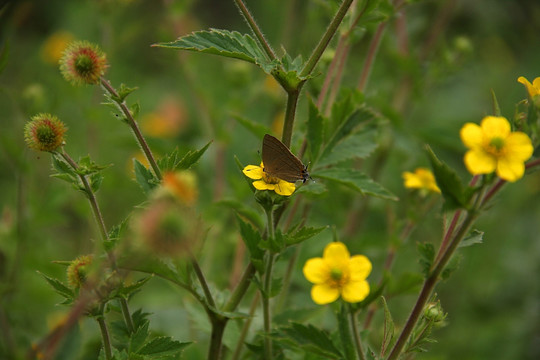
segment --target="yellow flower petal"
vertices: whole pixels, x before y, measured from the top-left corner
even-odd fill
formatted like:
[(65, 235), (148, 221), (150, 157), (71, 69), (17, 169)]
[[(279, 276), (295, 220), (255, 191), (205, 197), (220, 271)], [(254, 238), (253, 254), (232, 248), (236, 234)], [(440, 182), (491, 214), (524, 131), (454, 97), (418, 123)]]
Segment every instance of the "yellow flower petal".
[(505, 159), (500, 159), (497, 164), (497, 175), (502, 179), (510, 182), (514, 182), (518, 180), (523, 176), (525, 169), (524, 163), (521, 161), (513, 161)]
[(363, 255), (356, 255), (350, 258), (349, 264), (350, 274), (350, 279), (352, 282), (365, 280), (369, 275), (373, 266), (367, 257)]
[(422, 183), (417, 175), (411, 172), (403, 172), (402, 176), (404, 180), (404, 186), (407, 188), (420, 188), (422, 187)]
[(367, 281), (363, 280), (364, 281), (352, 281), (346, 284), (343, 288), (341, 292), (342, 297), (346, 302), (353, 303), (359, 302), (365, 299), (369, 293), (370, 289), (369, 285)]
[(248, 165), (243, 169), (243, 173), (248, 177), (255, 180), (262, 179), (263, 177), (263, 168), (255, 165)]
[(275, 184), (275, 191), (277, 194), (285, 196), (289, 196), (295, 191), (296, 187), (294, 183), (291, 183), (283, 180), (279, 180), (278, 184)]
[(332, 242), (325, 247), (323, 254), (324, 261), (326, 261), (330, 267), (344, 268), (342, 267), (349, 262), (350, 254), (347, 248), (343, 243), (339, 242)]
[(511, 130), (510, 124), (506, 118), (502, 117), (491, 116), (487, 116), (483, 118), (481, 124), (481, 128), (484, 136), (490, 139), (497, 137), (504, 139), (510, 134)]
[(474, 123), (467, 123), (460, 129), (460, 135), (461, 139), (465, 146), (469, 148), (473, 148), (480, 147), (482, 144), (483, 135), (482, 130), (480, 126)]
[(271, 184), (267, 183), (262, 180), (257, 180), (252, 183), (254, 187), (258, 190), (274, 190), (275, 188), (275, 184)]
[(528, 135), (524, 133), (520, 132), (513, 132), (507, 137), (505, 141), (506, 153), (506, 157), (510, 157), (516, 160), (525, 161), (529, 159), (532, 156), (534, 148)]
[(303, 268), (303, 273), (307, 280), (315, 284), (319, 284), (323, 283), (328, 280), (329, 274), (329, 268), (326, 262), (321, 258), (310, 258), (305, 264)]
[(326, 284), (321, 284), (319, 285), (314, 285), (311, 290), (311, 296), (314, 302), (320, 305), (328, 304), (338, 299), (339, 295), (339, 290)]
[(492, 173), (496, 168), (496, 159), (479, 148), (478, 150), (471, 150), (466, 153), (464, 159), (465, 164), (469, 172), (474, 175)]
[(540, 77), (538, 77), (533, 80), (533, 84), (530, 83), (527, 79), (522, 76), (518, 78), (518, 82), (519, 82), (526, 86), (528, 92), (531, 98), (535, 96), (540, 94)]

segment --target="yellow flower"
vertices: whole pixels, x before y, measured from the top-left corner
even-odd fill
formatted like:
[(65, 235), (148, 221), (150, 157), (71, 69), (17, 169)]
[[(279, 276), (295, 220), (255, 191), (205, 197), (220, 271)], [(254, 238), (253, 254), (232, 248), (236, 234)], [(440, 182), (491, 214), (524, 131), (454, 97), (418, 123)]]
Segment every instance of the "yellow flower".
[(63, 52), (69, 43), (74, 40), (74, 36), (70, 33), (66, 31), (59, 31), (54, 33), (46, 39), (41, 49), (41, 55), (44, 61), (53, 64), (57, 64), (60, 59), (61, 59)]
[(402, 176), (404, 180), (404, 185), (406, 188), (413, 189), (429, 190), (437, 193), (441, 193), (441, 191), (437, 185), (433, 173), (429, 169), (423, 168), (416, 168), (414, 173), (410, 172), (403, 172)]
[(531, 98), (534, 98), (535, 96), (540, 95), (540, 77), (538, 77), (534, 79), (532, 85), (525, 77), (521, 76), (516, 80), (526, 86), (528, 92)]
[(510, 124), (507, 119), (503, 117), (487, 116), (482, 121), (480, 126), (474, 123), (468, 123), (463, 126), (460, 132), (460, 136), (465, 146), (470, 149), (465, 155), (464, 160), (466, 167), (472, 175), (487, 174), (495, 171), (500, 178), (508, 181), (513, 182), (521, 178), (524, 173), (524, 162), (530, 158), (533, 152), (533, 147), (530, 139), (524, 132), (511, 132)]
[(323, 258), (311, 258), (304, 264), (303, 273), (307, 280), (314, 284), (311, 290), (311, 296), (314, 302), (321, 305), (330, 303), (336, 300), (341, 295), (344, 301), (352, 303), (360, 302), (366, 298), (370, 290), (368, 282), (366, 280), (371, 271), (372, 267), (371, 263), (367, 257), (363, 255), (356, 255), (351, 257), (347, 248), (342, 242), (334, 242), (327, 245), (324, 250)]
[(290, 196), (294, 192), (296, 188), (294, 183), (291, 183), (281, 179), (271, 176), (264, 172), (264, 167), (262, 161), (260, 166), (253, 165), (249, 165), (244, 168), (243, 171), (244, 174), (251, 179), (258, 180), (253, 182), (253, 186), (258, 190), (274, 190), (277, 194), (285, 196)]

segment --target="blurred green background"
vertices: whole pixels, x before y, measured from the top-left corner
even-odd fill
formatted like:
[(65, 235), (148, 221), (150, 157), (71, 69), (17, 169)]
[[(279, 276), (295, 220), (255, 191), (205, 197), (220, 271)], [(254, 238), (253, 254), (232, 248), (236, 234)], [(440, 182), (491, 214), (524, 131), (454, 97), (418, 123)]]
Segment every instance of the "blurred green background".
[[(117, 88), (122, 83), (139, 88), (127, 101), (141, 103), (139, 120), (153, 150), (159, 155), (178, 147), (184, 151), (201, 147), (212, 139), (213, 144), (195, 168), (199, 190), (198, 209), (210, 230), (200, 259), (211, 282), (218, 288), (227, 288), (238, 236), (233, 213), (215, 202), (232, 197), (256, 208), (253, 197), (235, 163), (234, 155), (244, 164), (258, 164), (260, 140), (234, 120), (237, 115), (279, 130), (285, 103), (284, 93), (264, 73), (251, 64), (197, 53), (182, 53), (150, 46), (157, 42), (171, 41), (192, 31), (216, 28), (249, 32), (232, 0), (174, 0), (9, 1), (0, 8), (1, 46), (9, 48), (6, 66), (0, 76), (0, 317), (4, 340), (0, 342), (0, 356), (12, 345), (22, 354), (45, 335), (67, 309), (55, 304), (60, 300), (37, 272), (64, 278), (64, 268), (51, 262), (55, 260), (70, 260), (91, 250), (98, 237), (86, 200), (63, 182), (51, 178), (50, 156), (26, 150), (22, 136), (25, 122), (39, 111), (55, 114), (69, 126), (66, 150), (75, 158), (89, 154), (98, 164), (111, 164), (98, 196), (108, 227), (123, 221), (145, 198), (133, 178), (131, 158), (141, 156), (128, 128), (111, 114), (99, 87), (73, 87), (63, 79), (57, 67), (58, 52), (68, 39), (85, 39), (100, 45), (111, 64), (106, 75)], [(387, 119), (387, 125), (381, 133), (381, 144), (392, 144), (382, 167), (378, 152), (362, 164), (362, 169), (400, 198), (398, 203), (371, 198), (366, 212), (357, 212), (368, 200), (344, 187), (332, 186), (327, 194), (315, 199), (307, 224), (313, 226), (334, 225), (352, 252), (367, 254), (375, 266), (369, 281), (378, 282), (389, 241), (397, 232), (387, 220), (393, 217), (399, 220), (411, 211), (412, 197), (403, 187), (401, 173), (428, 164), (422, 146), (427, 143), (468, 181), (469, 177), (461, 161), (464, 151), (458, 133), (464, 122), (479, 122), (484, 115), (492, 114), (491, 89), (497, 96), (503, 116), (513, 118), (516, 103), (527, 97), (524, 87), (515, 80), (522, 75), (531, 81), (540, 74), (540, 2), (533, 0), (461, 1), (410, 1), (402, 15), (408, 34), (408, 51), (399, 50), (398, 25), (390, 20), (365, 92), (366, 102)], [(492, 209), (479, 219), (476, 228), (485, 232), (483, 244), (463, 249), (459, 270), (437, 288), (443, 308), (448, 312), (447, 326), (436, 330), (428, 353), (417, 356), (422, 359), (540, 359), (540, 177), (537, 172), (505, 187)], [(282, 44), (292, 56), (307, 57), (330, 20), (339, 1), (307, 0), (247, 1), (272, 45), (279, 50)], [(185, 341), (199, 337), (204, 344), (206, 324), (201, 310), (183, 292), (154, 279), (132, 302), (151, 313), (151, 328)], [(399, 252), (394, 269), (396, 275), (420, 271), (414, 243), (440, 240), (442, 215), (434, 210), (422, 222)], [(333, 238), (328, 229), (303, 248), (293, 279), (290, 306), (316, 309), (300, 270), (306, 258), (319, 256), (325, 244)], [(376, 23), (357, 31), (343, 79), (344, 88), (355, 88)], [(306, 96), (317, 97), (330, 59), (326, 56), (317, 68), (318, 75), (305, 88), (298, 112), (292, 150), (297, 153), (303, 138), (307, 111)], [(389, 301), (397, 325), (404, 323), (416, 296), (412, 294)], [(440, 19), (444, 27), (422, 61), (417, 60)], [(330, 330), (335, 326), (324, 309), (312, 322)], [(83, 339), (98, 339), (94, 323), (83, 322)], [(371, 340), (374, 348), (379, 347), (381, 318), (376, 316)], [(202, 357), (206, 350), (194, 345), (186, 350), (186, 358)], [(404, 103), (397, 97), (405, 78), (411, 87)], [(353, 222), (359, 224), (353, 232), (343, 231)], [(287, 261), (280, 261), (277, 272), (282, 272)]]

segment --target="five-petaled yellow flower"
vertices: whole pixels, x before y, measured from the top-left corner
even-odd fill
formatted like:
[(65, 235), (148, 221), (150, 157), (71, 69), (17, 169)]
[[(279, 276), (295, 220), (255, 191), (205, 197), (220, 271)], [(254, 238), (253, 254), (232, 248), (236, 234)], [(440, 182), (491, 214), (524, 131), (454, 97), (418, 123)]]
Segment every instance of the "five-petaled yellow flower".
[(404, 185), (406, 188), (432, 191), (437, 193), (441, 193), (441, 191), (437, 185), (433, 173), (429, 169), (425, 168), (416, 168), (414, 173), (410, 172), (403, 172)]
[(269, 175), (264, 171), (264, 167), (262, 161), (260, 166), (253, 165), (249, 165), (244, 168), (243, 171), (244, 174), (251, 179), (258, 180), (253, 182), (253, 186), (258, 190), (274, 190), (277, 194), (285, 196), (289, 196), (296, 190), (295, 184), (286, 181)]
[(525, 77), (521, 76), (516, 80), (526, 86), (528, 92), (531, 98), (534, 98), (535, 96), (540, 95), (540, 77), (538, 77), (534, 79), (532, 85)]
[(369, 284), (366, 280), (371, 271), (372, 267), (371, 263), (367, 257), (363, 255), (356, 255), (351, 257), (347, 248), (342, 242), (334, 242), (327, 245), (324, 250), (322, 258), (311, 258), (304, 264), (303, 273), (307, 280), (314, 284), (311, 290), (311, 296), (314, 302), (321, 305), (330, 303), (336, 300), (341, 295), (344, 301), (352, 303), (360, 302), (366, 298), (370, 290)]
[(524, 162), (530, 158), (533, 152), (533, 147), (530, 138), (524, 132), (511, 132), (510, 124), (505, 117), (487, 116), (482, 121), (480, 126), (474, 123), (468, 123), (463, 126), (460, 132), (460, 136), (463, 142), (469, 149), (464, 158), (465, 164), (470, 173), (474, 175), (492, 173), (494, 170), (500, 178), (510, 182), (514, 182), (522, 177), (525, 169)]

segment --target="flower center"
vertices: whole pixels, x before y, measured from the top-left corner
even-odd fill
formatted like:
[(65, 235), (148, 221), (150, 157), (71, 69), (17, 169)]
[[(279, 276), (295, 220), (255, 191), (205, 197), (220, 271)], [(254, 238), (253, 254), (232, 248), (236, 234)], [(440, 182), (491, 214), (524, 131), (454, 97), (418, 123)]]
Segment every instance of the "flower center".
[(55, 140), (56, 135), (52, 129), (48, 126), (42, 126), (36, 129), (36, 136), (40, 143), (45, 144), (50, 144), (54, 142)]
[(280, 181), (280, 179), (276, 177), (274, 177), (265, 172), (263, 167), (263, 181), (267, 183), (268, 184), (278, 184)]
[(91, 57), (85, 54), (81, 54), (76, 58), (75, 63), (75, 68), (79, 74), (84, 75), (86, 75), (92, 72), (94, 68), (94, 63)]
[(490, 140), (488, 152), (492, 153), (494, 155), (498, 155), (504, 150), (505, 142), (503, 138), (499, 137), (495, 137)]
[(341, 279), (343, 275), (343, 272), (339, 269), (333, 268), (332, 270), (331, 268), (330, 275), (331, 279), (335, 281), (335, 282), (339, 282)]

